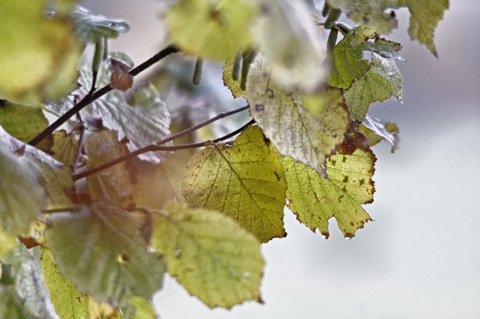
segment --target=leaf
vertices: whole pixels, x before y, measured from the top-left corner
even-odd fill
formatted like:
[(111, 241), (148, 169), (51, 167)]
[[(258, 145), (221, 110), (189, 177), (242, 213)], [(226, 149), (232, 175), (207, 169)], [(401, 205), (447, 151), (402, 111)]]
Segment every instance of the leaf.
[[(151, 84), (136, 91), (133, 96), (132, 105), (128, 104), (124, 95), (120, 92), (116, 90), (109, 93), (93, 102), (89, 108), (84, 109), (83, 114), (87, 116), (102, 119), (105, 126), (110, 129), (118, 131), (119, 139), (127, 137), (129, 150), (133, 151), (159, 141), (170, 135), (169, 129), (171, 118), (166, 106), (155, 87)], [(91, 86), (92, 71), (88, 68), (84, 66), (80, 71), (81, 75), (79, 81), (81, 85), (79, 92), (82, 96), (87, 94)], [(163, 152), (150, 152), (139, 155), (139, 158), (154, 163), (160, 163), (164, 158)], [(99, 81), (98, 85), (109, 83), (109, 77), (107, 69), (107, 64), (103, 63), (99, 72)]]
[(22, 302), (15, 292), (13, 292), (11, 288), (8, 288), (0, 284), (0, 300), (3, 300), (0, 304), (0, 318), (25, 319), (33, 319), (34, 317), (23, 307)]
[[(240, 77), (236, 79), (233, 78), (233, 73), (235, 61), (235, 59), (233, 58), (226, 60), (225, 64), (222, 77), (224, 85), (228, 87), (230, 90), (234, 98), (243, 97), (245, 97), (245, 92), (241, 87)], [(241, 64), (241, 60), (239, 60), (240, 62)], [(240, 68), (241, 70), (241, 66), (239, 66)]]
[(283, 208), (285, 204), (285, 193), (286, 187), (279, 158), (275, 149), (269, 141), (265, 140), (261, 130), (255, 126), (250, 126), (238, 136), (232, 148), (226, 145), (212, 146), (206, 148), (192, 157), (186, 168), (181, 187), (182, 193), (189, 206), (217, 210), (235, 219), (239, 224), (252, 233), (262, 242), (266, 242), (275, 237), (282, 237), (286, 235), (283, 224)]
[(348, 124), (348, 114), (341, 93), (337, 90), (326, 90), (314, 95), (301, 95), (284, 91), (271, 81), (270, 76), (264, 70), (263, 59), (257, 59), (251, 67), (247, 84), (247, 100), (250, 105), (250, 113), (261, 128), (266, 137), (270, 139), (281, 154), (285, 156), (289, 156), (308, 165), (321, 172), (325, 172), (325, 160), (335, 149), (336, 145), (342, 142), (344, 133)]
[(80, 57), (80, 45), (73, 33), (72, 28), (68, 20), (58, 16), (46, 17), (45, 12), (45, 1), (16, 0), (18, 1), (0, 1), (0, 20), (5, 27), (0, 29), (0, 41), (5, 49), (0, 51), (0, 94), (3, 98), (17, 102), (33, 104), (40, 102), (44, 98), (57, 98), (63, 95), (73, 88), (73, 83), (76, 76), (76, 64)]
[[(95, 200), (100, 200), (108, 202), (114, 206), (126, 209), (135, 205), (132, 198), (133, 187), (132, 186), (133, 180), (125, 162), (123, 162), (103, 170), (97, 173), (87, 176), (87, 188), (91, 197)], [(128, 153), (125, 144), (118, 142), (116, 131), (108, 131), (104, 130), (92, 136), (84, 145), (85, 154), (88, 156), (87, 169), (91, 169), (118, 158)]]
[(127, 64), (126, 64), (121, 61), (112, 58), (108, 61), (110, 62), (111, 76), (111, 82), (110, 86), (114, 89), (119, 89), (117, 90), (125, 91), (129, 89), (133, 86), (133, 82), (134, 78), (128, 71), (132, 68)]
[(8, 103), (0, 108), (0, 125), (11, 135), (24, 142), (28, 142), (46, 128), (48, 127), (48, 121), (41, 109), (36, 107), (19, 104)]
[(402, 100), (402, 91), (403, 79), (394, 61), (390, 59), (386, 59), (374, 53), (373, 56), (370, 69), (361, 78), (354, 82), (348, 90), (344, 94), (345, 99), (349, 108), (350, 116), (354, 120), (362, 121), (366, 115), (370, 105), (375, 102), (381, 102), (394, 96), (401, 102)]
[(433, 39), (433, 34), (438, 24), (438, 22), (442, 20), (444, 12), (449, 8), (449, 0), (405, 0), (411, 14), (409, 28), (409, 34), (412, 39), (415, 39), (426, 46), (436, 57), (437, 53)]
[(156, 319), (157, 316), (153, 307), (152, 304), (145, 299), (137, 296), (129, 297), (128, 304), (128, 309), (122, 312), (122, 318), (143, 319)]
[(320, 30), (315, 26), (314, 21), (306, 3), (302, 1), (279, 0), (275, 1), (257, 0), (257, 14), (251, 29), (252, 39), (258, 50), (263, 53), (269, 66), (272, 79), (278, 84), (287, 89), (295, 89), (305, 91), (313, 91), (319, 88), (327, 73), (326, 67), (322, 64), (326, 57), (325, 48)]
[(37, 176), (34, 170), (29, 166), (29, 161), (22, 157), (15, 154), (0, 141), (0, 219), (0, 227), (9, 234), (16, 235), (26, 234), (30, 225), (40, 213), (42, 209), (46, 207), (46, 199), (44, 191), (38, 183)]
[(288, 206), (297, 216), (298, 220), (304, 224), (313, 231), (318, 228), (321, 234), (329, 238), (328, 221), (332, 216), (337, 220), (338, 226), (345, 237), (349, 238), (353, 237), (358, 229), (371, 219), (361, 206), (363, 204), (373, 202), (374, 185), (372, 179), (375, 156), (369, 149), (358, 148), (350, 154), (337, 153), (327, 160), (327, 169), (328, 179), (323, 177), (315, 171), (301, 163), (296, 162), (290, 158), (285, 157), (282, 162), (287, 182), (287, 197), (290, 202)]
[(253, 8), (241, 0), (220, 0), (216, 1), (204, 0), (181, 0), (170, 8), (165, 18), (169, 28), (171, 40), (182, 49), (186, 53), (216, 60), (223, 60), (234, 57), (240, 51), (247, 48), (250, 44), (250, 37), (247, 31), (250, 25), (253, 13)]
[(53, 139), (53, 145), (51, 150), (54, 158), (64, 164), (64, 166), (70, 174), (72, 165), (74, 165), (78, 148), (78, 140), (73, 132), (68, 134), (65, 130), (58, 130), (54, 132)]
[(164, 267), (163, 259), (158, 255), (147, 251), (147, 244), (141, 236), (141, 228), (145, 226), (145, 216), (140, 213), (129, 212), (100, 203), (94, 203), (89, 206), (80, 206), (77, 211), (65, 211), (65, 213), (57, 213), (51, 216), (50, 225), (45, 232), (46, 245), (51, 251), (60, 273), (73, 282), (80, 292), (92, 295), (96, 300), (114, 305), (123, 305), (133, 294), (148, 298), (162, 286)]
[(86, 295), (81, 294), (71, 282), (60, 274), (49, 252), (43, 249), (41, 257), (41, 263), (45, 284), (49, 292), (50, 298), (56, 313), (61, 319), (89, 318), (88, 307), (88, 299)]
[(338, 8), (345, 12), (354, 22), (362, 24), (367, 24), (382, 34), (387, 34), (397, 27), (397, 21), (394, 14), (386, 11), (389, 9), (395, 9), (407, 7), (411, 13), (409, 29), (409, 34), (411, 38), (416, 40), (425, 45), (436, 57), (437, 53), (433, 41), (433, 33), (438, 23), (443, 17), (443, 13), (449, 6), (449, 0), (378, 0), (362, 1), (340, 0), (328, 0), (329, 5), (335, 8)]
[(103, 38), (117, 38), (120, 34), (128, 32), (130, 27), (127, 21), (119, 19), (110, 19), (103, 16), (94, 14), (85, 8), (77, 5), (71, 13), (71, 14), (75, 27), (77, 33), (83, 42), (88, 43), (95, 43)]
[(199, 298), (210, 307), (221, 307), (230, 308), (237, 304), (250, 300), (261, 301), (259, 290), (264, 266), (264, 260), (260, 251), (260, 244), (256, 238), (242, 228), (230, 218), (214, 211), (203, 209), (188, 208), (187, 206), (170, 202), (165, 206), (165, 214), (159, 214), (154, 218), (153, 227), (152, 244), (157, 251), (165, 254), (169, 273), (173, 276), (192, 294)]
[(396, 124), (392, 123), (385, 122), (373, 117), (367, 115), (361, 125), (360, 130), (368, 139), (369, 146), (373, 146), (380, 142), (383, 138), (387, 141), (392, 145), (391, 152), (393, 153), (398, 148), (399, 138), (398, 136), (399, 130)]
[(3, 228), (1, 224), (0, 226), (0, 257), (5, 255), (15, 248), (17, 244), (16, 240), (16, 236), (6, 232)]

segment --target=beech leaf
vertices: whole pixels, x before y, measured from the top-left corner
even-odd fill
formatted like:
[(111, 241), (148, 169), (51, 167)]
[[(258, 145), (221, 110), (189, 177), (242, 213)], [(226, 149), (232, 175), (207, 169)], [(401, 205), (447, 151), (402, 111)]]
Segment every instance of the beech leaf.
[(181, 185), (182, 193), (189, 206), (218, 210), (233, 218), (243, 227), (254, 234), (262, 242), (266, 242), (275, 237), (282, 237), (286, 236), (283, 224), (283, 208), (285, 204), (285, 196), (286, 186), (280, 161), (272, 144), (264, 138), (261, 129), (256, 126), (250, 126), (237, 137), (233, 146), (221, 145), (208, 147), (193, 156), (186, 168)]
[(169, 273), (176, 278), (191, 294), (196, 296), (209, 306), (230, 308), (237, 304), (250, 300), (261, 301), (259, 289), (263, 272), (264, 260), (260, 251), (260, 243), (253, 235), (242, 228), (232, 218), (211, 210), (190, 208), (184, 205), (169, 202), (165, 207), (165, 213), (156, 215), (153, 224), (152, 244), (157, 251), (163, 253), (167, 261)]

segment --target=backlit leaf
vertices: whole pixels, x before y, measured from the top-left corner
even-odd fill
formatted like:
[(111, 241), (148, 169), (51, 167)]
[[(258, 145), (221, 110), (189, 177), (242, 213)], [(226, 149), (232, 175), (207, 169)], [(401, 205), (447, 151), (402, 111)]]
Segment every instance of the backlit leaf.
[(344, 94), (345, 99), (348, 106), (351, 118), (359, 121), (363, 120), (371, 104), (375, 102), (381, 102), (395, 95), (400, 102), (402, 99), (402, 89), (403, 79), (395, 63), (392, 59), (387, 59), (373, 53), (373, 56), (370, 69), (359, 79), (353, 83), (349, 89)]
[(93, 14), (85, 8), (80, 6), (76, 6), (71, 14), (75, 27), (77, 33), (84, 42), (91, 43), (95, 43), (103, 38), (116, 38), (121, 34), (129, 31), (129, 26), (127, 21), (119, 19), (112, 19), (99, 15)]
[(298, 220), (314, 231), (317, 227), (323, 236), (329, 237), (328, 220), (333, 217), (337, 220), (338, 226), (345, 237), (349, 238), (353, 237), (358, 229), (371, 219), (360, 204), (369, 203), (373, 201), (374, 188), (372, 179), (375, 157), (370, 150), (357, 148), (352, 154), (344, 154), (338, 153), (329, 158), (327, 162), (327, 170), (328, 178), (325, 178), (310, 168), (289, 158), (285, 157), (282, 162), (287, 182), (287, 197), (290, 202), (288, 206), (297, 216)]
[(189, 206), (218, 210), (232, 217), (243, 227), (254, 234), (262, 242), (266, 242), (275, 237), (282, 237), (286, 236), (283, 224), (283, 208), (285, 204), (285, 183), (280, 162), (275, 149), (271, 143), (265, 139), (260, 129), (256, 126), (251, 126), (237, 137), (233, 146), (221, 145), (208, 147), (193, 156), (187, 166), (182, 183), (182, 193)]
[(337, 144), (341, 143), (348, 124), (348, 114), (340, 90), (328, 89), (314, 95), (301, 95), (294, 93), (288, 93), (273, 83), (268, 73), (264, 71), (263, 59), (257, 59), (251, 67), (247, 84), (247, 99), (250, 105), (250, 112), (267, 137), (271, 140), (277, 149), (282, 155), (291, 157), (308, 165), (321, 172), (325, 172), (325, 160), (334, 150)]
[[(125, 162), (123, 162), (103, 170), (97, 173), (87, 176), (87, 186), (89, 193), (93, 199), (106, 201), (115, 206), (127, 209), (134, 205), (131, 195), (133, 191), (132, 186), (132, 178)], [(108, 131), (104, 130), (92, 136), (84, 145), (85, 152), (88, 157), (87, 169), (94, 168), (127, 154), (127, 150), (125, 144), (118, 142), (116, 131)]]
[(77, 288), (67, 279), (60, 274), (48, 251), (44, 250), (41, 257), (41, 263), (45, 284), (49, 292), (51, 301), (55, 309), (56, 314), (62, 319), (89, 318), (88, 309), (88, 298), (79, 292)]
[(79, 207), (77, 211), (65, 211), (65, 213), (56, 213), (51, 216), (49, 226), (44, 233), (47, 245), (51, 251), (60, 273), (73, 282), (80, 292), (92, 295), (96, 300), (116, 305), (124, 304), (130, 296), (137, 295), (150, 298), (154, 292), (161, 287), (165, 268), (162, 257), (147, 251), (147, 244), (141, 236), (141, 230), (145, 225), (145, 219), (143, 214), (126, 211), (99, 203), (88, 206)]
[(154, 228), (152, 238), (152, 244), (157, 251), (165, 254), (169, 273), (173, 276), (192, 294), (196, 296), (209, 306), (230, 308), (235, 305), (250, 300), (261, 301), (259, 290), (264, 266), (264, 260), (260, 252), (260, 243), (254, 236), (246, 231), (230, 218), (212, 210), (191, 208), (170, 202), (165, 208), (165, 214), (158, 214), (154, 220)]
[(45, 1), (16, 0), (16, 1), (0, 1), (0, 20), (5, 27), (0, 28), (0, 41), (4, 49), (0, 51), (0, 95), (8, 100), (34, 104), (45, 98), (56, 98), (60, 97), (72, 89), (76, 74), (76, 64), (80, 56), (80, 44), (74, 35), (72, 27), (67, 19), (57, 16), (49, 17), (45, 16)]
[(215, 1), (205, 0), (181, 0), (170, 8), (166, 16), (166, 21), (169, 27), (171, 40), (184, 51), (190, 54), (218, 60), (222, 60), (234, 57), (240, 51), (247, 48), (250, 43), (250, 37), (247, 31), (250, 25), (253, 12), (253, 8), (241, 0), (219, 0)]
[(278, 84), (288, 89), (299, 89), (305, 91), (312, 91), (318, 88), (327, 73), (325, 68), (322, 64), (326, 56), (325, 49), (320, 31), (315, 25), (312, 15), (304, 1), (277, 0), (275, 1), (263, 0), (256, 1), (258, 8), (251, 31), (252, 39), (258, 50), (264, 54), (271, 71), (272, 79)]

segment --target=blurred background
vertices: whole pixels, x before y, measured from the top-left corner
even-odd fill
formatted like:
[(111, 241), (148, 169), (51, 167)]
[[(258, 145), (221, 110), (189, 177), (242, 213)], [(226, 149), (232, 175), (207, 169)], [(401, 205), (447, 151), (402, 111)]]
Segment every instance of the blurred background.
[[(352, 240), (344, 240), (334, 220), (330, 221), (330, 238), (326, 240), (301, 225), (289, 211), (285, 216), (287, 238), (274, 240), (262, 247), (267, 263), (261, 292), (266, 304), (246, 303), (230, 310), (210, 309), (188, 294), (174, 279), (167, 278), (164, 289), (154, 298), (157, 310), (163, 319), (183, 318), (283, 318), (480, 318), (480, 41), (480, 0), (451, 0), (450, 6), (435, 33), (438, 60), (424, 47), (410, 40), (407, 33), (409, 14), (406, 8), (398, 11), (399, 29), (387, 37), (403, 44), (402, 56), (408, 61), (398, 63), (404, 78), (403, 106), (394, 100), (371, 106), (371, 115), (396, 123), (400, 129), (400, 148), (394, 155), (390, 155), (390, 145), (378, 145), (374, 150), (378, 158), (374, 177), (376, 185), (375, 202), (365, 207), (374, 220), (366, 225)], [(130, 53), (137, 65), (165, 46), (165, 28), (159, 17), (166, 1), (140, 0), (90, 1), (81, 3), (97, 14), (129, 20), (131, 31), (110, 44), (115, 49)], [(229, 91), (222, 90), (224, 98), (230, 100)], [(211, 80), (222, 86), (220, 76)]]

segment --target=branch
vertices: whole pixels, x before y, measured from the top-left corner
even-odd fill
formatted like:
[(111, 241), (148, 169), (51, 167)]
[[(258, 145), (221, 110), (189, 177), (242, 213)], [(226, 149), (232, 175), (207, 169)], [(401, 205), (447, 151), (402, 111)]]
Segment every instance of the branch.
[[(31, 140), (28, 144), (34, 146), (41, 142), (45, 138), (54, 132), (58, 128), (66, 122), (85, 107), (94, 101), (112, 90), (112, 87), (108, 84), (102, 88), (92, 94), (87, 94), (82, 100), (53, 123), (38, 135)], [(175, 53), (179, 51), (175, 46), (169, 46), (164, 49), (143, 63), (128, 72), (130, 75), (135, 76), (150, 67), (164, 58), (169, 55)]]
[(74, 181), (96, 173), (128, 160), (141, 154), (154, 151), (167, 151), (171, 152), (184, 149), (190, 149), (208, 146), (212, 143), (216, 143), (222, 141), (238, 134), (250, 125), (254, 123), (253, 119), (238, 129), (226, 135), (216, 139), (197, 143), (168, 146), (161, 146), (161, 145), (178, 138), (210, 123), (226, 116), (226, 114), (230, 115), (244, 110), (249, 107), (247, 106), (228, 112), (222, 113), (207, 121), (188, 129), (171, 136), (159, 142), (136, 150), (132, 152), (96, 167), (77, 174), (72, 174), (72, 178)]

